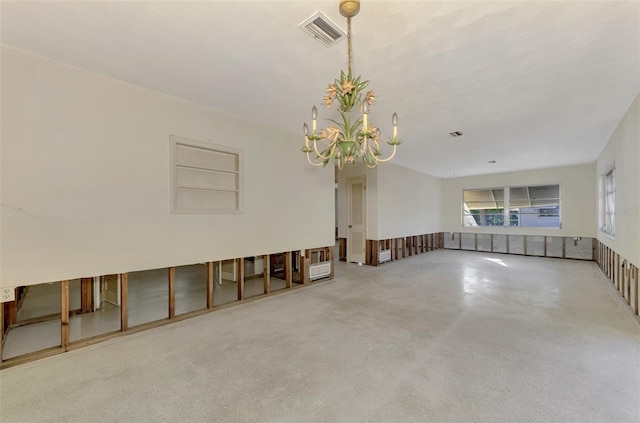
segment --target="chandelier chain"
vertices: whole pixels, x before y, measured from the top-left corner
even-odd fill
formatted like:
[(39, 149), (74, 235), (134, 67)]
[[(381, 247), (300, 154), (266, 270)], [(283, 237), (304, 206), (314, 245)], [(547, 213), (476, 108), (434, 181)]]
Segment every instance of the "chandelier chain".
[(351, 17), (347, 17), (347, 24), (348, 28), (347, 32), (348, 50), (348, 74), (351, 75), (352, 60), (351, 41)]

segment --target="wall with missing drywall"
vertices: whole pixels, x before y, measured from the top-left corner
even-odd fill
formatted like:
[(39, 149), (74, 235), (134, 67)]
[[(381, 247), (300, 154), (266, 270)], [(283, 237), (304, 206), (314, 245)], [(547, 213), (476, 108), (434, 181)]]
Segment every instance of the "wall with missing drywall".
[[(334, 245), (334, 175), (332, 169), (310, 167), (297, 147), (301, 143), (299, 137), (247, 122), (209, 108), (8, 47), (3, 45), (1, 71), (2, 118), (1, 221), (2, 231), (0, 285), (8, 287), (83, 277), (163, 267)], [(244, 150), (244, 211), (240, 214), (170, 214), (169, 139), (170, 134)]]
[(615, 167), (615, 232), (614, 236), (607, 235), (598, 228), (597, 235), (598, 240), (635, 265), (640, 267), (640, 121), (640, 94), (638, 94), (601, 153), (596, 164), (596, 172), (592, 183), (599, 188), (598, 200), (594, 200), (593, 207), (602, 213), (602, 176), (611, 169)]

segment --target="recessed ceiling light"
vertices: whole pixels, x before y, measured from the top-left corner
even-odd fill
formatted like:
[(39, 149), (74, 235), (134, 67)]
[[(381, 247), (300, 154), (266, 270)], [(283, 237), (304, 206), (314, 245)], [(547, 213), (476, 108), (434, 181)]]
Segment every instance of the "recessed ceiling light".
[(487, 162), (490, 164), (494, 164), (497, 162), (495, 160), (491, 160)]
[(458, 137), (463, 135), (463, 133), (459, 131), (453, 131), (455, 132), (450, 132), (449, 135), (451, 135), (453, 137)]

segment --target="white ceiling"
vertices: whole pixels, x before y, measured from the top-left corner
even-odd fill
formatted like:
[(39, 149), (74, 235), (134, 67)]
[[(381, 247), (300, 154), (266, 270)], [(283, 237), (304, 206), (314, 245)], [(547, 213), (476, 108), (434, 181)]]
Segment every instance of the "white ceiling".
[[(388, 136), (392, 112), (397, 111), (402, 144), (393, 162), (440, 177), (460, 176), (593, 162), (640, 89), (640, 2), (478, 1), (384, 1), (362, 0), (361, 13), (353, 19), (354, 72), (370, 80), (379, 100), (372, 110), (371, 119)], [(302, 122), (310, 120), (310, 107), (321, 103), (326, 86), (346, 67), (346, 41), (327, 49), (298, 28), (298, 24), (320, 9), (344, 29), (347, 21), (338, 14), (338, 0), (157, 2), (3, 1), (0, 5), (2, 43), (202, 104), (300, 135), (300, 145), (291, 145), (296, 149), (302, 146)], [(463, 131), (463, 137), (451, 138), (450, 131)], [(329, 117), (331, 112), (320, 107), (320, 117)]]

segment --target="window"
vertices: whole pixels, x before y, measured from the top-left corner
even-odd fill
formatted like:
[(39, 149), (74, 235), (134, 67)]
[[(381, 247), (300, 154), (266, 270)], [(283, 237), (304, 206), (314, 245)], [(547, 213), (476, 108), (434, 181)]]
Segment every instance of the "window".
[(171, 213), (237, 213), (242, 212), (243, 201), (242, 194), (242, 150), (221, 146), (206, 142), (197, 141), (170, 136), (171, 208)]
[(499, 226), (522, 227), (541, 227), (560, 228), (560, 185), (555, 185), (508, 187), (498, 188), (463, 190), (463, 226)]
[(603, 195), (604, 197), (602, 201), (604, 206), (604, 216), (602, 228), (603, 232), (612, 236), (615, 236), (615, 168), (613, 168), (604, 175), (604, 186)]
[(504, 188), (464, 190), (463, 215), (464, 217), (463, 226), (504, 226)]
[(514, 187), (510, 187), (510, 226), (529, 227), (543, 227), (560, 228), (560, 185), (546, 185), (544, 186), (536, 186)]

